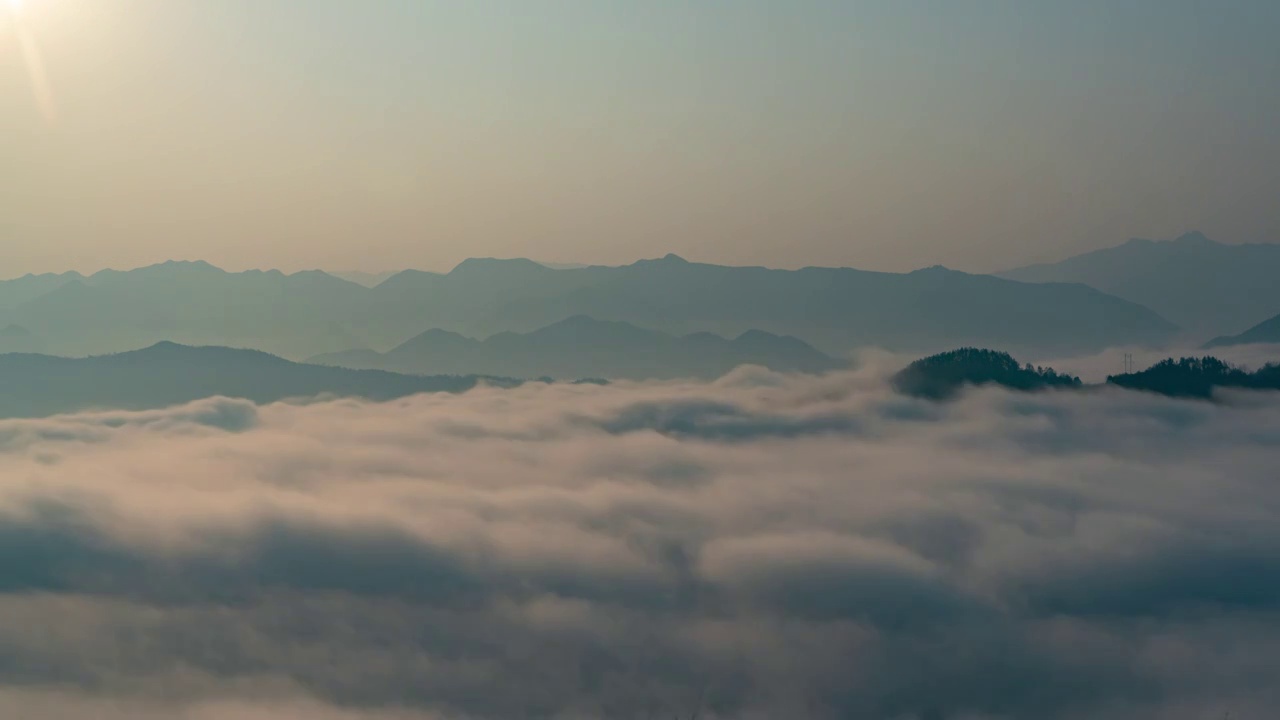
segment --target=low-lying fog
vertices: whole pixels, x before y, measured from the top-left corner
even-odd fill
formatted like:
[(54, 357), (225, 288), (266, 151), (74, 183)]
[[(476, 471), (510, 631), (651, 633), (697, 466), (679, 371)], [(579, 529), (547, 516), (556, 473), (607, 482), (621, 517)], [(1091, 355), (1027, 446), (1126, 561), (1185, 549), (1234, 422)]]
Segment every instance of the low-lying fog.
[(747, 368), (709, 384), (531, 385), (374, 404), (346, 401), (260, 407), (220, 398), (156, 412), (86, 414), (0, 424), (0, 714), (5, 717), (234, 719), (583, 718), (913, 718), (1184, 719), (1269, 717), (1280, 700), (1280, 401), (1242, 395), (1220, 405), (1116, 391), (1019, 395), (988, 388), (942, 406), (896, 396), (883, 379), (892, 366), (872, 360), (860, 370), (821, 378), (782, 376)]

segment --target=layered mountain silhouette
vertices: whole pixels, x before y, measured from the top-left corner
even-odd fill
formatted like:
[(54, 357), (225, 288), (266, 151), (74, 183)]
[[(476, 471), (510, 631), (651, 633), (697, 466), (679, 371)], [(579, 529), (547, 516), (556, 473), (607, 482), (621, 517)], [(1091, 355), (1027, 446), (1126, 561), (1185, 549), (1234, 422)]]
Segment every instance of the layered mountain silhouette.
[(1256, 325), (1237, 335), (1216, 337), (1204, 345), (1205, 349), (1250, 344), (1280, 344), (1280, 315), (1276, 315)]
[(451, 374), (466, 372), (524, 378), (558, 378), (663, 379), (683, 377), (716, 378), (745, 363), (781, 371), (819, 373), (843, 367), (847, 364), (826, 355), (798, 339), (760, 331), (748, 331), (731, 340), (707, 332), (678, 337), (617, 321), (602, 321), (579, 315), (529, 333), (502, 332), (482, 341), (439, 329), (426, 331), (386, 353), (362, 350), (316, 356), (309, 362), (353, 368), (375, 368), (404, 373)]
[(252, 347), (295, 357), (363, 345), (341, 320), (365, 299), (371, 290), (318, 271), (284, 274), (276, 270), (229, 273), (203, 262), (170, 262), (129, 271), (105, 270), (86, 277), (73, 273), (54, 276), (28, 276), (0, 283), (0, 318), (29, 330), (47, 353), (72, 356), (120, 352), (168, 340), (186, 344)]
[(1199, 232), (1191, 232), (1170, 241), (1132, 240), (1122, 245), (1077, 256), (1056, 263), (1036, 265), (1000, 273), (1001, 277), (1026, 282), (1067, 282), (1082, 283), (1115, 296), (1150, 308), (1202, 340), (1225, 331), (1239, 332), (1280, 311), (1280, 244), (1229, 245), (1215, 242)]
[(42, 350), (40, 339), (24, 327), (14, 324), (0, 328), (0, 353), (17, 352), (38, 352)]
[(527, 332), (576, 314), (623, 322), (678, 335), (706, 331), (732, 338), (752, 329), (800, 338), (827, 353), (840, 354), (857, 347), (878, 346), (898, 350), (932, 349), (959, 344), (1001, 344), (1008, 347), (1059, 351), (1098, 349), (1122, 343), (1155, 344), (1170, 337), (1176, 328), (1150, 310), (1083, 286), (1027, 284), (936, 267), (905, 274), (871, 272), (842, 268), (807, 268), (793, 271), (692, 263), (672, 255), (625, 266), (553, 270), (528, 260), (470, 259), (446, 275), (417, 272), (400, 273), (373, 290), (377, 299), (359, 323), (368, 338), (383, 338), (411, 321), (422, 327), (449, 327), (467, 336), (482, 337), (505, 331)]
[(260, 351), (215, 347), (193, 347), (164, 342), (141, 350), (82, 359), (17, 353), (0, 355), (0, 417), (38, 417), (89, 409), (141, 410), (165, 407), (214, 396), (241, 398), (260, 403), (325, 395), (385, 400), (426, 392), (461, 392), (481, 382), (509, 386), (517, 381), (474, 376), (438, 376), (404, 375), (374, 370), (354, 370), (295, 363)]
[(529, 260), (471, 259), (446, 274), (405, 270), (370, 288), (317, 271), (286, 274), (276, 271), (226, 272), (202, 262), (171, 262), (136, 270), (26, 277), (0, 283), (0, 327), (13, 323), (30, 331), (47, 353), (84, 355), (123, 351), (168, 339), (186, 344), (254, 347), (295, 359), (360, 347), (387, 349), (427, 327), (446, 327), (470, 337), (486, 337), (504, 332), (527, 333), (576, 315), (629, 323), (674, 335), (708, 332), (733, 338), (753, 330), (797, 337), (832, 355), (870, 346), (912, 351), (978, 344), (1051, 352), (1093, 351), (1120, 344), (1160, 344), (1172, 336), (1177, 328), (1149, 309), (1079, 284), (1030, 284), (936, 267), (905, 274), (870, 272), (844, 268), (807, 268), (793, 271), (692, 263), (672, 255), (619, 267), (551, 268)]

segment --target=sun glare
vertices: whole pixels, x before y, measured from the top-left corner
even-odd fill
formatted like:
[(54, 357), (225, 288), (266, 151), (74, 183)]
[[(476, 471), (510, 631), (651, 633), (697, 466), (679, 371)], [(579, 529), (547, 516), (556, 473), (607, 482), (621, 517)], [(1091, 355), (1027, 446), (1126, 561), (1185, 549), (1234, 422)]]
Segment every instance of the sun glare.
[(13, 13), (17, 13), (21, 11), (23, 6), (23, 0), (8, 0), (9, 6)]

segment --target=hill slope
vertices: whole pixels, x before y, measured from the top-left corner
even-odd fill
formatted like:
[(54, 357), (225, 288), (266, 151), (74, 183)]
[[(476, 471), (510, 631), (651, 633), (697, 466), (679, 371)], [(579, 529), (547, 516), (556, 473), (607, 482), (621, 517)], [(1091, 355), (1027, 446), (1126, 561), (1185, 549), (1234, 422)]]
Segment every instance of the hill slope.
[(1280, 311), (1280, 244), (1223, 245), (1195, 231), (1171, 241), (1132, 240), (1119, 246), (1080, 255), (1056, 263), (1035, 265), (1000, 273), (1001, 277), (1026, 282), (1079, 282), (1110, 294), (1148, 307), (1202, 339), (1224, 330), (1240, 331)]
[(1231, 336), (1223, 336), (1215, 338), (1204, 345), (1205, 349), (1250, 344), (1280, 344), (1280, 315), (1276, 315), (1260, 323), (1237, 335)]
[(525, 378), (551, 377), (564, 378), (662, 379), (681, 377), (718, 377), (743, 364), (754, 364), (780, 371), (823, 372), (845, 366), (843, 362), (823, 354), (798, 339), (753, 330), (731, 340), (707, 332), (678, 337), (617, 321), (600, 321), (584, 316), (575, 316), (530, 333), (500, 333), (482, 341), (441, 330), (429, 330), (384, 354), (363, 350), (317, 356), (310, 362), (352, 368), (376, 368), (406, 373), (445, 374), (467, 372)]
[[(164, 407), (213, 396), (243, 398), (260, 403), (326, 394), (384, 400), (425, 392), (459, 392), (473, 387), (482, 379), (475, 376), (432, 377), (401, 375), (375, 370), (351, 370), (296, 363), (258, 351), (215, 347), (190, 347), (167, 342), (131, 352), (84, 358), (71, 358), (30, 354), (0, 354), (0, 417), (36, 417), (87, 409), (146, 409)], [(505, 380), (489, 380), (501, 384), (515, 384)]]

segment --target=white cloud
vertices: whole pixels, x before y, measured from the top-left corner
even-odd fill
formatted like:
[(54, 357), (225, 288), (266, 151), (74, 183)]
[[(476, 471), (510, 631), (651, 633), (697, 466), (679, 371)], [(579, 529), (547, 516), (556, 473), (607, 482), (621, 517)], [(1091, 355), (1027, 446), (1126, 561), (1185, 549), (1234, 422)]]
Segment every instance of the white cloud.
[(702, 718), (1110, 718), (1200, 718), (1280, 703), (1280, 491), (1273, 471), (1280, 456), (1280, 402), (1211, 405), (1123, 392), (1024, 395), (985, 389), (943, 406), (893, 396), (872, 362), (862, 371), (815, 379), (744, 370), (717, 382), (520, 387), (369, 404), (351, 401), (257, 407), (219, 398), (149, 413), (102, 413), (0, 423), (0, 678), (0, 708), (25, 717), (372, 718), (644, 717), (703, 706)]

